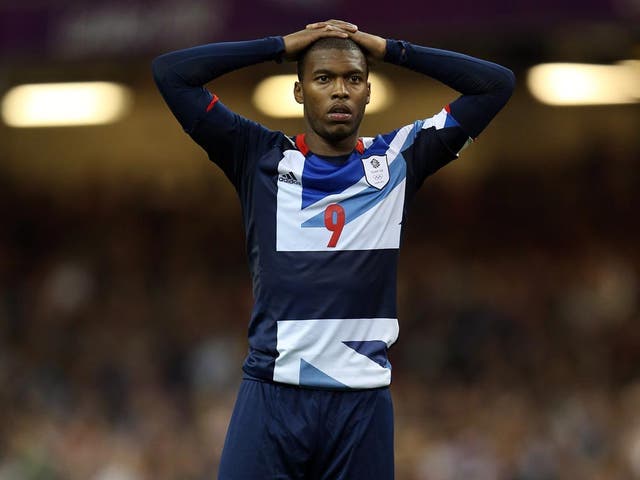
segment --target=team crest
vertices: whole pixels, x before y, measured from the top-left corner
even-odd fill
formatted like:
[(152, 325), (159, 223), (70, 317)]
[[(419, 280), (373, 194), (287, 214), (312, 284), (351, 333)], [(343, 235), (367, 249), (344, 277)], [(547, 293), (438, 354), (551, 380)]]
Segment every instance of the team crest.
[(390, 177), (388, 163), (386, 155), (377, 155), (361, 159), (364, 168), (365, 178), (368, 184), (379, 190), (383, 189), (389, 181)]

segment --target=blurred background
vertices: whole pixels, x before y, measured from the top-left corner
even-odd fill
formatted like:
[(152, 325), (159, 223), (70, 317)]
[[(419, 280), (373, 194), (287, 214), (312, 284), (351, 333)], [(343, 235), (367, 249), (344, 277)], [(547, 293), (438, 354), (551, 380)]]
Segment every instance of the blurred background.
[[(640, 158), (640, 76), (627, 77), (626, 97), (577, 106), (548, 104), (535, 96), (529, 70), (537, 64), (566, 62), (607, 66), (636, 65), (640, 57), (640, 2), (636, 0), (501, 0), (438, 2), (407, 0), (400, 5), (360, 0), (257, 0), (249, 3), (226, 0), (126, 0), (0, 2), (0, 93), (4, 98), (0, 144), (0, 480), (197, 480), (214, 478), (241, 371), (252, 299), (238, 202), (231, 185), (175, 122), (151, 81), (150, 62), (159, 53), (213, 41), (248, 39), (293, 32), (318, 19), (341, 18), (355, 22), (363, 31), (475, 55), (511, 67), (519, 82), (511, 102), (461, 158), (428, 180), (411, 208), (403, 245), (399, 283), (400, 337), (390, 354), (394, 369), (397, 479), (404, 480), (623, 480), (640, 478), (640, 228), (638, 223)], [(6, 106), (12, 88), (26, 83), (109, 81), (124, 88), (122, 110), (105, 124), (47, 127), (15, 126)], [(381, 63), (373, 70), (387, 80), (386, 107), (369, 115), (360, 131), (364, 136), (386, 131), (436, 113), (457, 94), (430, 79)], [(275, 73), (293, 73), (294, 66), (266, 63), (228, 74), (210, 87), (226, 104), (245, 116), (292, 135), (303, 129), (300, 118), (275, 118), (260, 111), (251, 99), (258, 82)], [(626, 88), (606, 79), (604, 91), (618, 93)], [(568, 81), (570, 95), (584, 78)], [(70, 111), (74, 102), (67, 100), (56, 112)]]

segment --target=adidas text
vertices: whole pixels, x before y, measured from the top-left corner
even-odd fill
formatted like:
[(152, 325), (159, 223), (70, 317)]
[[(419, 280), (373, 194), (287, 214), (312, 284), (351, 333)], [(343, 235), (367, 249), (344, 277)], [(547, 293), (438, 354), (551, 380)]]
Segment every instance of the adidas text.
[(296, 177), (294, 173), (290, 171), (289, 173), (279, 175), (278, 180), (279, 182), (283, 182), (291, 184), (301, 185), (301, 183)]

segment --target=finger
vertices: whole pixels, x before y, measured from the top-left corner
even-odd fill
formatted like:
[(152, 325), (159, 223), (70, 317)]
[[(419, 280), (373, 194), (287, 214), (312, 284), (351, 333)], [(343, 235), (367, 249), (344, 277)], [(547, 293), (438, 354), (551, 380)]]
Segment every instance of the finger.
[(352, 32), (340, 26), (328, 24), (321, 30), (330, 31), (338, 31), (343, 32), (348, 34), (352, 34), (355, 32)]
[(342, 30), (336, 29), (323, 29), (319, 31), (319, 37), (332, 37), (347, 38), (349, 37), (349, 33)]
[(350, 32), (356, 32), (358, 29), (357, 25), (347, 22), (339, 20), (329, 20), (327, 21), (317, 22), (306, 25), (306, 29), (317, 29), (326, 27), (327, 25), (331, 25), (339, 27)]
[(339, 27), (349, 31), (354, 32), (358, 30), (358, 26), (354, 24), (346, 21), (334, 19), (332, 19), (324, 23), (328, 23)]
[(331, 25), (324, 24), (323, 26), (319, 27), (306, 27), (306, 30), (315, 34), (318, 35), (318, 38), (325, 36), (330, 36), (344, 38), (348, 38), (351, 33), (341, 28)]

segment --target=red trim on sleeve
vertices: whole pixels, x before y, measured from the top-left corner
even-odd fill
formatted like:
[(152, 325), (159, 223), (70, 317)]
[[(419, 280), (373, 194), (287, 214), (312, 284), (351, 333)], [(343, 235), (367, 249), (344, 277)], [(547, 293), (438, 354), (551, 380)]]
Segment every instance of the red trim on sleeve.
[(301, 153), (305, 156), (309, 153), (309, 149), (307, 145), (306, 144), (305, 138), (305, 134), (297, 134), (295, 138), (295, 142), (296, 146)]
[(213, 97), (211, 101), (208, 105), (206, 109), (206, 110), (208, 113), (219, 100), (218, 96), (215, 94), (213, 94)]

